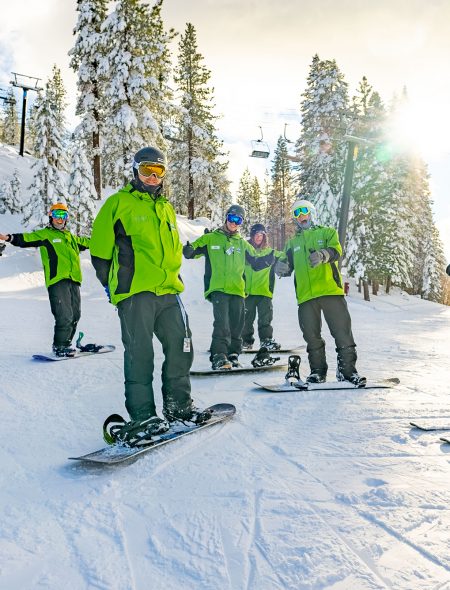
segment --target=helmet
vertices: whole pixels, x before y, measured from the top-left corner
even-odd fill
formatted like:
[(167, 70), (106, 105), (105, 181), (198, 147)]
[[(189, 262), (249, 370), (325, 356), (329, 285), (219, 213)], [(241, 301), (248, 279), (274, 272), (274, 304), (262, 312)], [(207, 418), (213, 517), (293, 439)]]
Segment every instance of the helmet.
[(157, 148), (153, 147), (146, 147), (141, 149), (134, 155), (133, 162), (133, 170), (135, 178), (137, 178), (139, 163), (144, 162), (149, 162), (161, 164), (165, 167), (167, 167), (167, 162), (165, 154)]
[(259, 223), (255, 224), (250, 228), (250, 235), (251, 239), (255, 234), (260, 232), (262, 233), (266, 233), (266, 229), (264, 225)]
[(51, 216), (52, 211), (57, 210), (62, 210), (67, 212), (69, 211), (68, 208), (67, 204), (61, 202), (57, 202), (57, 203), (52, 204), (49, 210), (49, 215)]
[[(291, 208), (293, 218), (297, 225), (301, 229), (309, 229), (316, 221), (316, 209), (314, 205), (309, 201), (301, 197), (301, 195), (297, 195), (296, 199), (293, 204)], [(295, 212), (300, 208), (304, 208), (308, 209), (308, 213), (309, 215), (308, 219), (301, 222), (295, 214)]]
[(236, 215), (242, 218), (243, 219), (245, 219), (245, 212), (244, 208), (237, 204), (232, 204), (228, 209), (226, 212), (226, 217), (230, 214)]

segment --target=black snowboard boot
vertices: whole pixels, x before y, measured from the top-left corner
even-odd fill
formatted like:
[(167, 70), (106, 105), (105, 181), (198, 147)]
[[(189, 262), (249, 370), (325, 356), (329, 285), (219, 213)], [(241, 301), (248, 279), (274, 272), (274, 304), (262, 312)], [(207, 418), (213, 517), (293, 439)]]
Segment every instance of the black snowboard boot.
[(270, 366), (280, 359), (280, 357), (272, 357), (268, 349), (262, 346), (251, 362), (252, 366), (255, 368), (267, 366)]
[(231, 364), (233, 368), (236, 368), (241, 366), (239, 362), (239, 357), (237, 353), (230, 353), (232, 354), (228, 354), (228, 360)]
[(131, 447), (137, 446), (141, 444), (145, 444), (153, 437), (166, 432), (169, 428), (167, 421), (162, 419), (157, 416), (152, 416), (142, 420), (132, 420), (126, 423), (115, 432), (116, 441)]
[(322, 383), (326, 382), (326, 375), (323, 371), (312, 369), (310, 375), (307, 377), (306, 382), (311, 384), (316, 383)]
[(177, 422), (181, 422), (185, 423), (188, 422), (193, 423), (199, 425), (204, 423), (210, 419), (212, 415), (211, 411), (206, 409), (202, 410), (194, 405), (192, 404), (185, 408), (177, 408), (164, 409), (164, 415), (166, 419), (169, 423)]
[(56, 357), (74, 357), (76, 353), (76, 349), (72, 348), (69, 346), (57, 346), (53, 345), (52, 349)]
[(211, 362), (212, 362), (212, 369), (215, 370), (230, 370), (232, 367), (232, 363), (229, 361), (224, 353), (219, 353), (214, 355)]
[(337, 380), (342, 382), (343, 381), (347, 381), (359, 388), (361, 388), (365, 387), (367, 383), (367, 379), (366, 378), (359, 375), (356, 371), (354, 372), (350, 375), (346, 376), (342, 373), (338, 371), (337, 372)]
[(261, 342), (261, 348), (267, 348), (267, 350), (272, 351), (276, 351), (280, 349), (281, 347), (282, 346), (273, 339), (266, 339)]

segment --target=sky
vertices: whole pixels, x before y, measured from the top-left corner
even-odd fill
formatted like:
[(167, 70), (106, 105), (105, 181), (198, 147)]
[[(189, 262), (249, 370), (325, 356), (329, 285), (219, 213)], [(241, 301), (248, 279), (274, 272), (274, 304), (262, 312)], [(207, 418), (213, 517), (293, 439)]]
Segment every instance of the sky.
[[(270, 170), (270, 160), (249, 159), (252, 139), (263, 137), (272, 150), (286, 128), (286, 138), (294, 141), (300, 133), (299, 105), (313, 55), (317, 52), (321, 59), (335, 59), (349, 85), (350, 96), (354, 94), (363, 75), (387, 103), (406, 86), (411, 109), (399, 130), (407, 140), (417, 145), (429, 167), (435, 216), (445, 247), (446, 256), (450, 261), (450, 209), (448, 195), (450, 183), (450, 118), (448, 103), (450, 92), (448, 23), (450, 19), (450, 0), (379, 0), (286, 0), (276, 3), (265, 0), (164, 0), (162, 15), (167, 26), (183, 32), (188, 21), (196, 27), (199, 51), (205, 58), (205, 66), (211, 71), (217, 114), (222, 116), (218, 123), (218, 130), (230, 155), (229, 175), (235, 186), (246, 167), (261, 179), (266, 170)], [(7, 87), (13, 71), (47, 79), (55, 62), (60, 67), (70, 100), (69, 121), (73, 122), (77, 79), (69, 67), (68, 51), (73, 45), (72, 31), (76, 21), (76, 0), (42, 0), (38, 3), (30, 0), (18, 0), (3, 6), (0, 27), (0, 87)]]

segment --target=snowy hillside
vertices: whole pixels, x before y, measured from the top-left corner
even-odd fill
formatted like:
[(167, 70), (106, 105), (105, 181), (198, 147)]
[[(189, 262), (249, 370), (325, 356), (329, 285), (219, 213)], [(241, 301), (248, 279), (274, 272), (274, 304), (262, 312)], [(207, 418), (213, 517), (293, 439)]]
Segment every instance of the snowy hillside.
[[(8, 246), (0, 260), (0, 398), (2, 421), (2, 445), (0, 451), (0, 589), (23, 590), (72, 588), (78, 590), (290, 590), (349, 589), (442, 590), (450, 588), (449, 445), (439, 444), (440, 433), (423, 433), (409, 429), (410, 419), (450, 424), (449, 367), (450, 309), (396, 292), (364, 302), (352, 283), (348, 299), (359, 354), (358, 371), (371, 379), (398, 376), (402, 383), (392, 390), (266, 393), (253, 388), (254, 375), (223, 375), (192, 379), (193, 397), (200, 406), (225, 401), (237, 405), (236, 418), (146, 454), (137, 461), (112, 468), (87, 467), (66, 458), (102, 447), (101, 426), (105, 417), (113, 412), (124, 413), (122, 348), (117, 314), (96, 279), (87, 253), (83, 253), (82, 318), (78, 327), (86, 333), (86, 341), (116, 344), (115, 353), (47, 365), (31, 361), (31, 354), (49, 349), (52, 336), (52, 320), (38, 252)], [(204, 262), (184, 261), (185, 302), (193, 331), (196, 367), (208, 365), (207, 353), (213, 314), (202, 293)], [(285, 345), (301, 344), (292, 279), (277, 280), (275, 295), (275, 337)], [(178, 219), (183, 239), (192, 239), (203, 232), (204, 223)], [(0, 214), (0, 232), (19, 230), (19, 221)], [(331, 379), (335, 366), (333, 344), (325, 330)], [(276, 371), (257, 377), (267, 383), (281, 380), (284, 373)], [(154, 389), (159, 392), (161, 352), (158, 346)], [(303, 375), (307, 366), (302, 352)]]

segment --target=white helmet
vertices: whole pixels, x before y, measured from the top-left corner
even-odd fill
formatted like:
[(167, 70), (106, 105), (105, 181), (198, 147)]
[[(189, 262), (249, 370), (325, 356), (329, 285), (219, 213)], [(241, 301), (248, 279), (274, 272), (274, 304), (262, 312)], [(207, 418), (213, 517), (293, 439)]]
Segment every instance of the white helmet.
[[(297, 198), (294, 202), (291, 208), (293, 218), (299, 228), (305, 229), (309, 229), (310, 226), (315, 223), (316, 219), (316, 210), (314, 205), (309, 201), (305, 199), (301, 198)], [(300, 215), (309, 215), (309, 219), (304, 220), (300, 223), (299, 219)]]

